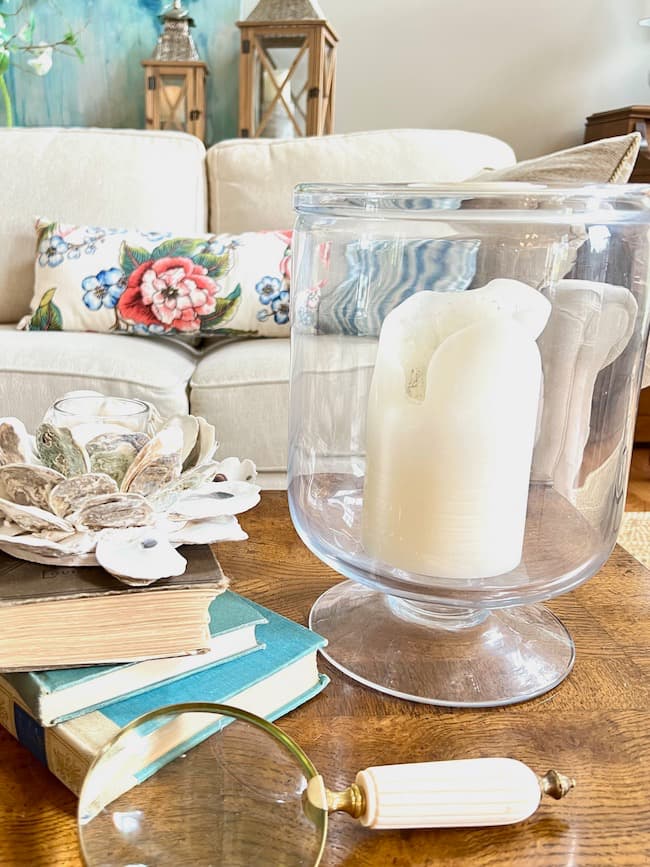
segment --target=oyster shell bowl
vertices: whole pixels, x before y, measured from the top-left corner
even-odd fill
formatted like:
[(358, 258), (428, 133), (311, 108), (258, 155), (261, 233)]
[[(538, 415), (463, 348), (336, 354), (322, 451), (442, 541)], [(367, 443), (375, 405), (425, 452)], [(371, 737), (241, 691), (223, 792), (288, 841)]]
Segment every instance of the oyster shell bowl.
[(151, 404), (146, 433), (97, 419), (68, 427), (55, 425), (51, 406), (32, 437), (21, 420), (11, 417), (0, 418), (0, 551), (20, 559), (53, 566), (100, 566), (127, 585), (138, 586), (185, 573), (187, 562), (177, 547), (247, 539), (236, 516), (259, 503), (261, 489), (255, 484), (256, 468), (252, 460), (229, 457), (219, 461), (214, 458), (218, 446), (215, 429), (203, 417), (179, 414), (163, 420)]

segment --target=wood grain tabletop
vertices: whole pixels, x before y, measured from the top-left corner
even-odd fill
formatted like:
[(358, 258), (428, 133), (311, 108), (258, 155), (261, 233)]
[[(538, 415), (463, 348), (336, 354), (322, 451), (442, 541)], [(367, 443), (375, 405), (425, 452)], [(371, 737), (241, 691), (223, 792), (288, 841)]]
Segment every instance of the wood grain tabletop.
[[(321, 695), (282, 719), (281, 726), (300, 743), (333, 789), (346, 787), (360, 768), (375, 764), (488, 756), (509, 756), (520, 759), (541, 774), (553, 767), (576, 778), (577, 786), (563, 802), (546, 801), (532, 818), (518, 825), (493, 829), (384, 832), (367, 831), (345, 815), (333, 815), (323, 866), (368, 867), (432, 867), (438, 865), (561, 867), (650, 866), (650, 573), (618, 546), (601, 572), (578, 589), (548, 604), (571, 631), (578, 651), (575, 667), (568, 679), (551, 693), (526, 703), (500, 709), (458, 710), (421, 705), (387, 697), (350, 681), (322, 660), (320, 666), (333, 681)], [(302, 546), (290, 523), (285, 493), (268, 492), (255, 510), (241, 517), (250, 541), (219, 545), (217, 553), (233, 589), (304, 624), (311, 605), (320, 593), (340, 578)], [(80, 867), (75, 825), (76, 800), (30, 753), (0, 729), (0, 865)]]

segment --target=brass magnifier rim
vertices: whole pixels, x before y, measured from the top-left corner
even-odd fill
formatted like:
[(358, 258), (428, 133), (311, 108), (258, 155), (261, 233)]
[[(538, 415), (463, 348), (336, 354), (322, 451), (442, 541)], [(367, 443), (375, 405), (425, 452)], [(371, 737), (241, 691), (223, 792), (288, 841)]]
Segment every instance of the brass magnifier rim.
[[(91, 864), (84, 843), (84, 835), (80, 833), (82, 825), (81, 809), (85, 802), (84, 793), (89, 780), (96, 768), (117, 743), (131, 732), (153, 719), (185, 713), (210, 713), (216, 716), (224, 716), (256, 726), (278, 741), (289, 751), (300, 766), (308, 782), (319, 776), (317, 769), (299, 745), (281, 729), (273, 723), (253, 713), (225, 704), (202, 702), (189, 702), (169, 705), (154, 710), (140, 716), (121, 728), (100, 750), (95, 756), (86, 773), (79, 797), (79, 805), (77, 813), (77, 823), (79, 843), (82, 856), (86, 865)], [(313, 822), (320, 833), (320, 844), (318, 852), (313, 863), (313, 867), (318, 867), (324, 851), (328, 828), (328, 813), (326, 809), (319, 811), (318, 822)]]

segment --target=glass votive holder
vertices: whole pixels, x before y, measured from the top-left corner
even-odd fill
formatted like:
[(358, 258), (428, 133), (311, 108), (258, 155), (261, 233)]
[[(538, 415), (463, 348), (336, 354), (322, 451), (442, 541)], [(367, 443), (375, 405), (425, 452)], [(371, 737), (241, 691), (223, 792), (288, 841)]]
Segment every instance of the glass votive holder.
[(150, 405), (139, 399), (97, 395), (76, 395), (59, 399), (53, 405), (49, 414), (49, 420), (54, 426), (68, 428), (74, 432), (75, 439), (82, 445), (98, 433), (119, 432), (146, 432), (151, 414)]

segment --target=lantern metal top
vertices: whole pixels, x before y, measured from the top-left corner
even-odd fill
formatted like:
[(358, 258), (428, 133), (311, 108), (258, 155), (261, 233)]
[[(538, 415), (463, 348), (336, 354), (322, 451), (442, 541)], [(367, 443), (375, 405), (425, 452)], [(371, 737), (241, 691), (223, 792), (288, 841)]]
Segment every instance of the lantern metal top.
[(189, 11), (182, 6), (182, 0), (173, 0), (172, 4), (161, 13), (159, 20), (165, 24), (152, 55), (152, 60), (165, 61), (196, 61), (200, 59), (189, 28), (195, 26), (195, 21), (189, 16)]
[(297, 20), (311, 20), (326, 21), (325, 16), (317, 0), (260, 0), (246, 19), (246, 22), (262, 22)]
[(191, 17), (188, 10), (182, 7), (182, 0), (173, 0), (172, 4), (164, 10), (158, 17), (159, 20), (164, 23), (167, 21), (186, 21), (190, 27), (195, 27), (195, 22)]

